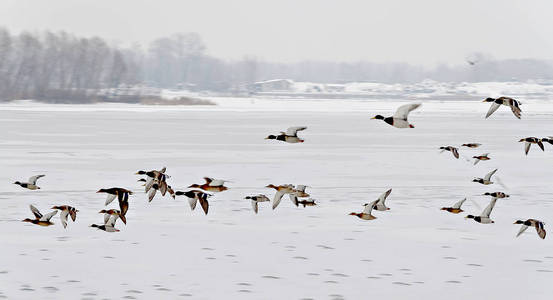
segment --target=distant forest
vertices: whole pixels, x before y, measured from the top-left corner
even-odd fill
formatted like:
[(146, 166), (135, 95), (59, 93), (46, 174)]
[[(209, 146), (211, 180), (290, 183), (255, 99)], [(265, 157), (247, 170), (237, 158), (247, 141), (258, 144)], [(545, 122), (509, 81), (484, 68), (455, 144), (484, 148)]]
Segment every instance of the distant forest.
[[(308, 61), (295, 63), (273, 63), (259, 60), (252, 56), (245, 56), (242, 60), (230, 61), (206, 55), (206, 46), (199, 35), (194, 33), (182, 33), (157, 39), (145, 46), (137, 44), (130, 47), (123, 47), (111, 44), (99, 37), (84, 38), (65, 32), (24, 32), (17, 34), (10, 33), (8, 29), (0, 28), (0, 101), (19, 99), (35, 99), (47, 101), (80, 102), (107, 101), (111, 96), (106, 91), (124, 86), (129, 87), (179, 88), (197, 91), (233, 92), (246, 91), (252, 82), (279, 78), (324, 83), (358, 82), (411, 83), (429, 79), (445, 82), (509, 81), (513, 80), (524, 81), (532, 79), (553, 80), (553, 64), (549, 61), (528, 59), (495, 60), (476, 53), (467, 64), (454, 66), (440, 65), (432, 69), (401, 63), (379, 63), (361, 62), (351, 63)], [(126, 95), (130, 101), (142, 96), (143, 90), (135, 88), (136, 95)]]

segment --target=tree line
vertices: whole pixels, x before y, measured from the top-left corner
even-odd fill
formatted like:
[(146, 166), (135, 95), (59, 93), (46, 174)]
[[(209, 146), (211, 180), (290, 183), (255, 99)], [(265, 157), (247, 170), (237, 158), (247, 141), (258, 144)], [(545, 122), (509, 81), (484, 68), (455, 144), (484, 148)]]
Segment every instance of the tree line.
[[(233, 61), (224, 60), (206, 54), (206, 46), (197, 33), (182, 33), (156, 39), (145, 47), (138, 44), (123, 47), (109, 43), (99, 37), (81, 37), (65, 32), (22, 32), (14, 35), (5, 28), (0, 28), (0, 101), (19, 99), (35, 99), (47, 101), (84, 102), (117, 100), (130, 101), (143, 95), (145, 87), (166, 88), (179, 88), (199, 91), (234, 92), (247, 91), (253, 82), (278, 78), (325, 83), (368, 81), (390, 83), (412, 83), (428, 79), (451, 82), (501, 81), (538, 79), (553, 80), (553, 65), (549, 61), (529, 59), (495, 60), (480, 55), (465, 65), (450, 66), (445, 64), (431, 69), (404, 63), (385, 63), (353, 62), (349, 63), (308, 61), (293, 63), (273, 63), (260, 60), (252, 56), (246, 56), (242, 59)], [(122, 97), (115, 92), (122, 87), (132, 87), (132, 93)]]

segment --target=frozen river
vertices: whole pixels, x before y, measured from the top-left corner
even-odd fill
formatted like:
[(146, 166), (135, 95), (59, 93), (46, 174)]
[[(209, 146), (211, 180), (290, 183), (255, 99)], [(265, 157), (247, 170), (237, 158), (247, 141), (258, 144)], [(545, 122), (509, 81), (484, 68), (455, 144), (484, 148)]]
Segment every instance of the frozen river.
[[(12, 299), (153, 299), (369, 299), (407, 299), (415, 295), (422, 299), (549, 299), (553, 291), (553, 238), (539, 239), (532, 228), (517, 239), (517, 219), (537, 218), (553, 225), (553, 145), (546, 144), (544, 153), (534, 145), (525, 157), (520, 137), (553, 135), (553, 102), (523, 101), (523, 120), (517, 120), (505, 106), (485, 121), (488, 104), (479, 102), (426, 102), (409, 116), (416, 129), (396, 129), (370, 117), (376, 114), (390, 115), (403, 101), (340, 101), (241, 99), (217, 98), (218, 106), (184, 107), (107, 104), (93, 105), (45, 105), (26, 101), (0, 105), (0, 226), (0, 297)], [(166, 165), (172, 187), (181, 191), (206, 176), (231, 180), (230, 189), (211, 198), (209, 216), (199, 210), (191, 211), (185, 198), (157, 197), (149, 204), (134, 172), (143, 169), (158, 169)], [(106, 233), (87, 226), (101, 222), (105, 195), (95, 193), (98, 189), (118, 186), (133, 189), (126, 226), (118, 223), (119, 233)], [(244, 196), (263, 193), (272, 198), (275, 191), (264, 187), (269, 184), (305, 184), (318, 205), (314, 207), (295, 207), (286, 197), (274, 212), (268, 203), (261, 203), (257, 216)], [(48, 213), (50, 206), (68, 204), (80, 209), (76, 221), (63, 228), (57, 214), (54, 226), (40, 227), (20, 221), (30, 216), (29, 203)], [(386, 203), (392, 210), (372, 213), (379, 219), (367, 222), (347, 214), (363, 210), (363, 204), (375, 199), (388, 188), (394, 189)], [(462, 218), (467, 214), (479, 214), (490, 200), (483, 192), (505, 191), (512, 197), (499, 200), (490, 217), (497, 223), (486, 225)], [(307, 141), (301, 144), (283, 144), (263, 137), (300, 124), (309, 128), (299, 134)], [(461, 148), (461, 159), (455, 160), (449, 152), (440, 154), (438, 147), (473, 142), (484, 144), (478, 149)], [(31, 192), (11, 183), (37, 174), (47, 174), (37, 184), (43, 189)], [(470, 182), (475, 177), (481, 177), (497, 167), (500, 184), (485, 186)], [(438, 210), (465, 197), (469, 198), (459, 216)], [(489, 152), (491, 159), (474, 166), (464, 158)]]

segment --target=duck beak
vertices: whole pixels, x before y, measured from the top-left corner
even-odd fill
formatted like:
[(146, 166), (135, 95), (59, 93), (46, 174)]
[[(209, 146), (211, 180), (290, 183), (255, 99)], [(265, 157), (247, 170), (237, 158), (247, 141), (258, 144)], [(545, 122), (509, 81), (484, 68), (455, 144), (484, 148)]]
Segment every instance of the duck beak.
[(371, 119), (376, 119), (376, 117), (372, 117)]

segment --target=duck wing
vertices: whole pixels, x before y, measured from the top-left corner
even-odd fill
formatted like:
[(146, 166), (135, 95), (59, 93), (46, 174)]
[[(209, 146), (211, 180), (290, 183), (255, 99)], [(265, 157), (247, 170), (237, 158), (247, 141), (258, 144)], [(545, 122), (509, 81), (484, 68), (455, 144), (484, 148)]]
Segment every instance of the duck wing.
[(498, 169), (496, 169), (487, 174), (486, 175), (484, 178), (484, 180), (489, 181), (490, 181), (492, 176), (495, 174)]
[(43, 216), (37, 208), (31, 204), (30, 207), (30, 209), (34, 215), (36, 219), (41, 219)]
[(119, 202), (121, 215), (126, 215), (126, 213), (128, 210), (129, 202), (128, 204), (129, 193), (127, 192), (119, 192), (118, 195), (118, 200)]
[(545, 239), (546, 235), (546, 232), (544, 228), (544, 223), (540, 221), (536, 221), (535, 224), (535, 226), (537, 233), (541, 239)]
[(69, 212), (68, 210), (64, 210), (60, 213), (60, 217), (63, 227), (65, 228), (67, 227), (67, 223)]
[(458, 149), (453, 147), (452, 150), (452, 152), (455, 158), (458, 159), (459, 157)]
[(157, 191), (157, 188), (152, 188), (148, 193), (148, 198), (149, 202), (151, 202), (155, 196)]
[(118, 216), (117, 215), (113, 215), (109, 217), (107, 222), (105, 222), (105, 226), (108, 227), (114, 227), (116, 222), (118, 218)]
[(495, 102), (493, 102), (490, 107), (485, 117), (486, 118), (487, 118), (493, 114), (493, 113), (502, 105)]
[(295, 206), (298, 206), (298, 199), (296, 195), (294, 194), (289, 194), (289, 197), (292, 202)]
[(73, 208), (69, 210), (69, 214), (73, 222), (76, 220), (76, 213), (77, 213), (76, 209)]
[(544, 146), (542, 141), (540, 140), (538, 140), (537, 143), (539, 147), (540, 147), (543, 152), (544, 150)]
[(204, 194), (204, 195), (199, 196), (199, 201), (202, 208), (206, 215), (208, 214), (209, 204), (207, 199), (207, 195)]
[(522, 233), (526, 231), (526, 229), (530, 226), (526, 225), (523, 224), (520, 229), (516, 236), (517, 237), (519, 237)]
[(529, 142), (525, 142), (525, 154), (527, 155), (530, 149), (531, 145), (531, 143)]
[(49, 221), (53, 216), (57, 214), (57, 210), (55, 210), (43, 216), (38, 220), (42, 221)]
[(489, 218), (490, 215), (493, 208), (494, 208), (497, 198), (493, 197), (489, 204), (485, 209), (480, 216), (483, 217)]
[(111, 216), (110, 214), (106, 213), (104, 215), (104, 225), (107, 224)]
[(468, 198), (464, 198), (464, 199), (459, 201), (454, 204), (452, 208), (456, 209), (460, 209), (462, 205), (467, 199)]
[(393, 116), (393, 118), (399, 119), (407, 121), (408, 115), (410, 112), (416, 109), (422, 105), (421, 103), (417, 103), (415, 104), (407, 104), (403, 105), (398, 108)]
[(376, 205), (379, 200), (376, 200), (367, 204), (364, 204), (365, 208), (364, 207), (363, 213), (366, 214), (370, 215), (373, 209)]
[(147, 177), (147, 180), (145, 186), (145, 192), (148, 192), (156, 182), (156, 180), (155, 179), (151, 177)]
[(274, 197), (273, 202), (273, 210), (278, 206), (282, 198), (285, 193), (281, 191), (277, 191)]
[(105, 206), (109, 205), (116, 197), (116, 195), (115, 194), (111, 195), (113, 194), (108, 194), (106, 199)]
[(258, 211), (258, 202), (255, 200), (251, 200), (252, 208), (253, 210), (257, 215)]
[(46, 175), (35, 175), (37, 176), (33, 176), (28, 179), (28, 183), (29, 183), (33, 185), (35, 185), (38, 179), (45, 176)]
[(285, 134), (288, 136), (297, 136), (297, 132), (300, 131), (302, 131), (308, 128), (305, 126), (298, 126), (296, 127), (292, 127), (288, 128)]
[(194, 210), (196, 206), (197, 202), (197, 198), (195, 197), (193, 198), (188, 198), (189, 204), (191, 208), (191, 210)]
[(521, 119), (521, 110), (516, 100), (514, 100), (510, 103), (510, 107), (511, 109), (513, 114), (519, 119)]
[(377, 204), (381, 204), (384, 205), (385, 203), (385, 201), (390, 194), (391, 194), (392, 190), (393, 189), (389, 189), (380, 196), (377, 201)]

